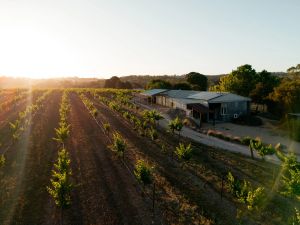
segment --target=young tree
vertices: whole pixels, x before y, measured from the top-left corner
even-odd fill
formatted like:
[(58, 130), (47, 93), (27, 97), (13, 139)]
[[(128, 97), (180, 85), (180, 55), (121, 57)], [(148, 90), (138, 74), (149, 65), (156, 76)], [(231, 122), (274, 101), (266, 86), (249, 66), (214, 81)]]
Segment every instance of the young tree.
[(126, 143), (122, 136), (117, 132), (116, 131), (113, 135), (113, 142), (112, 146), (113, 150), (115, 150), (119, 156), (121, 156), (123, 159), (124, 161), (124, 154), (126, 147)]
[(138, 160), (135, 166), (135, 168), (134, 173), (136, 177), (139, 181), (145, 185), (153, 183), (152, 182), (152, 168), (146, 163), (142, 160)]
[(104, 123), (103, 126), (105, 133), (108, 135), (110, 131), (110, 125), (107, 121), (107, 123)]
[(176, 147), (175, 153), (180, 160), (189, 161), (192, 156), (193, 148), (192, 150), (191, 144), (186, 145), (186, 147), (183, 143), (179, 143), (179, 146)]
[(48, 192), (52, 197), (54, 199), (55, 203), (60, 209), (61, 213), (60, 212), (61, 218), (61, 224), (63, 224), (63, 214), (64, 210), (68, 208), (71, 204), (71, 192), (73, 188), (73, 186), (69, 178), (70, 177), (72, 173), (70, 167), (70, 161), (69, 156), (66, 150), (67, 149), (63, 149), (58, 152), (58, 157), (57, 161), (54, 165), (55, 169), (52, 172), (51, 186), (47, 188)]
[(293, 208), (295, 209), (295, 212), (292, 218), (290, 218), (289, 223), (289, 225), (300, 225), (300, 213), (298, 209), (297, 208)]
[(152, 127), (148, 129), (148, 133), (150, 137), (153, 141), (157, 139), (158, 138), (158, 134), (156, 130)]
[(287, 155), (281, 152), (280, 148), (277, 144), (276, 149), (276, 154), (278, 158), (282, 161), (281, 168), (282, 166), (282, 178), (283, 190), (281, 193), (287, 197), (296, 198), (300, 197), (300, 164), (297, 160), (297, 158), (293, 153), (287, 154)]
[(283, 179), (282, 179), (284, 187), (284, 191), (282, 192), (285, 196), (294, 197), (300, 197), (300, 170), (298, 169), (290, 169), (287, 171), (287, 175), (283, 176)]
[(236, 197), (238, 201), (247, 205), (247, 209), (250, 211), (254, 210), (258, 210), (262, 205), (264, 201), (265, 197), (265, 193), (263, 187), (252, 188), (252, 186), (249, 182), (245, 180), (241, 181), (237, 179), (233, 176), (231, 172), (229, 172), (227, 176), (227, 181), (230, 193), (235, 197)]
[(179, 132), (178, 133), (180, 136), (180, 132), (183, 127), (183, 124), (179, 117), (177, 117), (173, 120), (170, 120), (168, 125), (170, 130), (171, 130), (174, 135), (174, 132), (175, 130)]
[(2, 155), (0, 155), (0, 168), (4, 166), (5, 162), (5, 157), (2, 153)]
[(70, 129), (70, 125), (64, 125), (58, 128), (55, 128), (56, 136), (55, 138), (52, 138), (59, 143), (61, 143), (64, 147), (64, 144), (66, 140), (69, 136), (70, 132), (69, 127)]
[(172, 134), (174, 134), (176, 127), (176, 126), (173, 120), (170, 120), (168, 124), (169, 130), (171, 130)]
[(151, 124), (155, 124), (156, 121), (158, 123), (159, 120), (163, 118), (159, 112), (155, 110), (144, 110), (143, 113), (143, 117), (145, 120), (146, 121)]

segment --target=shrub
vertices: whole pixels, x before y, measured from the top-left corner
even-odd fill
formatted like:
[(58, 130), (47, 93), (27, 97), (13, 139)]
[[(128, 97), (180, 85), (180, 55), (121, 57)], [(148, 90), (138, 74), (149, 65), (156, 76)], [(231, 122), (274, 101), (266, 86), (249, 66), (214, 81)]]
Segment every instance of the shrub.
[(264, 159), (265, 156), (267, 155), (271, 155), (275, 153), (275, 150), (270, 143), (270, 145), (264, 145), (261, 141), (260, 139), (255, 139), (257, 140), (250, 140), (250, 148), (256, 150), (259, 155)]
[(248, 146), (250, 145), (250, 141), (254, 139), (250, 138), (252, 137), (246, 136), (241, 139), (241, 143)]
[(232, 138), (232, 142), (233, 141), (237, 143), (241, 144), (241, 138), (237, 136), (236, 136)]
[(262, 120), (258, 117), (251, 115), (242, 115), (237, 118), (232, 120), (232, 122), (238, 124), (242, 125), (255, 126), (261, 126), (263, 124)]

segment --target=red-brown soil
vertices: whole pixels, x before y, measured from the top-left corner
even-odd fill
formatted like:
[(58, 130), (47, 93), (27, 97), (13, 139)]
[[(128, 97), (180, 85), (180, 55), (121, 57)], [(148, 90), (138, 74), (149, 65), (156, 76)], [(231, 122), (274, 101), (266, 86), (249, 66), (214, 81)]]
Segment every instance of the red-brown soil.
[[(72, 193), (72, 204), (64, 213), (64, 225), (101, 224), (211, 224), (210, 219), (216, 224), (234, 224), (238, 222), (236, 218), (237, 208), (244, 209), (230, 194), (225, 192), (221, 201), (220, 192), (221, 178), (228, 169), (241, 179), (245, 178), (255, 184), (260, 185), (265, 182), (263, 176), (270, 177), (275, 170), (268, 164), (193, 143), (194, 151), (192, 160), (184, 166), (176, 159), (172, 159), (170, 154), (178, 143), (178, 138), (162, 130), (158, 130), (159, 140), (153, 141), (148, 137), (142, 137), (126, 119), (99, 102), (94, 102), (99, 111), (96, 119), (101, 123), (109, 122), (113, 131), (118, 131), (126, 139), (127, 145), (124, 162), (108, 147), (112, 135), (105, 135), (90, 114), (76, 93), (72, 92), (69, 95), (71, 110), (68, 116), (68, 121), (71, 125), (71, 131), (70, 136), (66, 144), (66, 148), (70, 155), (72, 172), (71, 180), (74, 185)], [(58, 127), (61, 96), (61, 91), (56, 90), (46, 99), (46, 103), (38, 112), (34, 118), (31, 127), (24, 132), (20, 141), (13, 144), (6, 155), (6, 165), (0, 169), (0, 224), (19, 224), (32, 225), (45, 224), (50, 225), (59, 224), (60, 220), (59, 210), (45, 188), (50, 185), (51, 171), (57, 158), (58, 144), (51, 139), (55, 136), (54, 128)], [(142, 187), (132, 173), (137, 159), (142, 159), (154, 166), (154, 179), (156, 183), (156, 205), (155, 218), (152, 211), (151, 192), (152, 185)], [(14, 109), (7, 112), (0, 112), (0, 119), (5, 120), (5, 126), (0, 126), (1, 140), (9, 140), (8, 121), (13, 121), (26, 105), (25, 100)], [(162, 142), (169, 148), (167, 153), (160, 150)], [(253, 222), (249, 217), (245, 224), (260, 224)], [(279, 204), (284, 205), (287, 201), (277, 198)], [(266, 186), (272, 188), (272, 179)], [(273, 224), (265, 218), (266, 224)], [(188, 142), (187, 138), (180, 141)]]
[[(102, 104), (96, 103), (96, 105), (99, 110), (99, 120), (105, 122), (109, 122), (112, 127), (113, 128), (121, 133), (122, 135), (132, 147), (131, 151), (127, 153), (128, 160), (132, 162), (137, 158), (142, 158), (156, 165), (156, 171), (160, 173), (179, 193), (180, 196), (185, 196), (193, 203), (199, 206), (199, 211), (203, 206), (203, 210), (207, 205), (210, 208), (214, 208), (214, 211), (210, 211), (209, 218), (213, 218), (217, 221), (221, 219), (224, 224), (228, 224), (233, 223), (236, 212), (235, 206), (229, 201), (225, 199), (221, 200), (219, 191), (213, 189), (205, 185), (205, 181), (202, 180), (185, 170), (183, 170), (179, 164), (173, 161), (167, 156), (161, 153), (161, 149), (147, 138), (138, 136), (137, 132), (133, 130), (131, 125), (126, 120), (110, 110), (109, 108)], [(214, 218), (216, 211), (220, 218)], [(179, 218), (168, 218), (168, 219), (174, 220)], [(174, 141), (174, 146), (178, 141)], [(205, 196), (203, 194), (205, 188)], [(169, 212), (163, 212), (167, 214)]]
[(101, 132), (83, 104), (76, 94), (71, 94), (71, 103), (72, 107), (70, 115), (71, 133), (70, 141), (67, 147), (70, 153), (71, 158), (74, 182), (77, 186), (73, 196), (73, 203), (71, 208), (68, 212), (68, 224), (148, 224), (152, 224), (151, 211), (150, 206), (142, 196), (137, 186), (137, 182), (122, 163), (108, 147), (107, 137)]
[(19, 113), (20, 112), (24, 110), (25, 110), (26, 106), (31, 104), (35, 102), (38, 97), (43, 93), (39, 91), (36, 91), (29, 95), (24, 98), (25, 99), (20, 100), (14, 105), (5, 110), (0, 111), (0, 133), (1, 137), (5, 136), (5, 133), (8, 134), (9, 122), (15, 121), (13, 120), (16, 119)]
[(57, 126), (59, 117), (58, 110), (61, 93), (56, 91), (48, 97), (47, 102), (34, 118), (31, 128), (26, 130), (21, 140), (12, 146), (6, 155), (6, 163), (4, 168), (4, 172), (1, 176), (1, 183), (2, 197), (0, 215), (1, 224), (45, 224), (45, 221), (51, 221), (51, 217), (45, 218), (46, 210), (49, 205), (49, 196), (45, 187), (49, 182), (49, 175), (56, 157), (57, 153), (56, 143), (52, 139), (54, 136), (54, 128)]

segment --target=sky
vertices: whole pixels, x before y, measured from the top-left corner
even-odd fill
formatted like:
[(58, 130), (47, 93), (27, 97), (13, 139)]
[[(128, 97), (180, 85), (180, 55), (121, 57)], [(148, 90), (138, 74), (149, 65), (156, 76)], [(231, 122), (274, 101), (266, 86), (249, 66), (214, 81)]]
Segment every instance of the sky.
[(120, 76), (136, 74), (146, 74), (157, 75), (162, 74), (179, 75), (194, 71), (209, 75), (229, 73), (238, 66), (245, 64), (250, 64), (258, 71), (265, 69), (272, 72), (283, 71), (292, 66), (300, 63), (300, 31), (299, 27), (300, 15), (300, 0), (294, 0), (179, 0), (69, 0), (0, 0), (0, 75), (39, 78), (45, 78), (63, 76), (93, 77), (106, 78), (115, 75)]

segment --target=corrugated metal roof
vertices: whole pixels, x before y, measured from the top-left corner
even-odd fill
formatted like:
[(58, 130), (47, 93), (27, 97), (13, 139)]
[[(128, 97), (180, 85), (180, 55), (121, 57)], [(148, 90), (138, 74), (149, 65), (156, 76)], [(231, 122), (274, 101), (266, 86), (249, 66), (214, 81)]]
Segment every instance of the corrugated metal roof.
[(153, 89), (151, 90), (147, 90), (141, 94), (148, 96), (153, 96), (159, 94), (161, 94), (177, 100), (178, 101), (186, 104), (193, 103), (208, 103), (206, 102), (213, 103), (231, 102), (238, 101), (251, 101), (251, 99), (249, 98), (234, 94), (230, 93), (222, 92), (214, 92), (202, 91), (180, 90), (179, 90), (157, 89)]
[(203, 92), (198, 92), (195, 94), (189, 96), (189, 98), (195, 99), (208, 100), (213, 99), (217, 97), (221, 96), (225, 93), (216, 92), (212, 92), (202, 91)]
[(246, 101), (251, 101), (251, 99), (249, 98), (234, 94), (230, 93), (222, 93), (224, 94), (220, 96), (212, 99), (207, 102), (212, 103), (216, 103), (229, 102)]
[(184, 90), (170, 90), (162, 94), (169, 96), (171, 98), (189, 98), (189, 96), (194, 94), (198, 93), (198, 91)]
[(142, 95), (151, 96), (158, 94), (159, 94), (168, 90), (169, 89), (150, 89), (152, 90), (147, 90), (141, 93)]

